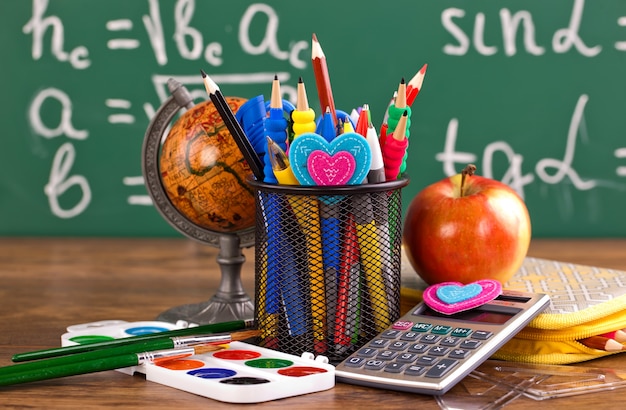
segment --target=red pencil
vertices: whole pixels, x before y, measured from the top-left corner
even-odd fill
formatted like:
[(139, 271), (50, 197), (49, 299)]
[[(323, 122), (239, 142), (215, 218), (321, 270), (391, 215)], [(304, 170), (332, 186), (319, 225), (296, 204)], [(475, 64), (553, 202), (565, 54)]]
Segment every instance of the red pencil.
[(350, 348), (353, 334), (356, 328), (356, 323), (358, 319), (358, 313), (355, 307), (354, 301), (359, 289), (351, 288), (350, 284), (359, 282), (360, 267), (359, 263), (360, 253), (357, 238), (354, 218), (352, 214), (348, 214), (340, 267), (338, 289), (338, 297), (335, 321), (335, 332), (334, 336), (335, 350), (336, 354), (343, 354)]
[(626, 342), (626, 331), (623, 329), (622, 329), (611, 332), (599, 335), (601, 336), (616, 340), (617, 341), (621, 343)]
[(406, 92), (407, 97), (406, 98), (407, 103), (410, 107), (414, 101), (422, 87), (422, 85), (427, 67), (427, 64), (424, 65), (415, 75), (409, 82), (407, 85)]
[(579, 342), (588, 347), (599, 350), (603, 350), (609, 352), (615, 352), (619, 351), (626, 350), (626, 347), (616, 340), (605, 337), (599, 336), (591, 336), (591, 337), (579, 340)]
[(321, 112), (326, 112), (329, 107), (335, 126), (338, 124), (337, 118), (328, 69), (325, 55), (314, 33), (312, 36), (312, 64), (317, 88), (318, 96), (321, 108)]
[(383, 120), (380, 131), (379, 142), (381, 148), (384, 146), (386, 139), (388, 131), (388, 123), (389, 111), (389, 107), (394, 104), (395, 101), (397, 96), (397, 91), (394, 91), (394, 93), (388, 104), (387, 108), (386, 108)]

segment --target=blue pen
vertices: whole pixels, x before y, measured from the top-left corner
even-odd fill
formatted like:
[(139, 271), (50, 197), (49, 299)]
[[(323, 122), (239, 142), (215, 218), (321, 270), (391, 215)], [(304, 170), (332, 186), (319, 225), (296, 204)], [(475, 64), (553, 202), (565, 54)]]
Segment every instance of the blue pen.
[[(293, 244), (297, 244), (301, 242), (300, 230), (284, 229), (285, 226), (291, 226), (294, 216), (300, 225), (313, 218), (302, 216), (305, 204), (292, 196), (288, 195), (284, 198), (289, 203), (283, 203), (281, 218), (282, 222), (275, 232), (270, 234), (285, 238), (281, 248), (280, 273), (280, 283), (282, 300), (285, 308), (285, 313), (288, 331), (291, 336), (297, 336), (304, 335), (307, 330), (307, 314), (306, 303), (302, 302), (306, 300), (305, 283), (306, 276), (301, 272), (308, 272), (311, 262), (302, 266), (302, 257), (296, 254)], [(291, 183), (296, 177), (290, 178), (290, 169), (288, 160), (283, 150), (270, 138), (266, 136), (270, 163), (279, 183)], [(303, 234), (304, 240), (308, 243), (312, 240)], [(310, 207), (306, 207), (306, 211), (310, 211)], [(297, 250), (302, 247), (296, 245)]]
[(322, 136), (326, 141), (331, 142), (337, 135), (337, 131), (330, 109), (327, 109), (325, 113), (322, 117), (318, 124), (316, 129), (316, 133)]
[[(337, 302), (337, 279), (339, 272), (340, 265), (341, 237), (340, 210), (341, 202), (333, 200), (326, 200), (322, 197), (320, 203), (320, 211), (322, 243), (322, 252), (324, 264), (325, 283), (327, 306), (327, 323), (334, 323), (335, 319), (335, 313)], [(316, 133), (322, 136), (326, 141), (331, 142), (337, 135), (334, 121), (332, 115), (331, 110), (328, 108), (317, 126)]]

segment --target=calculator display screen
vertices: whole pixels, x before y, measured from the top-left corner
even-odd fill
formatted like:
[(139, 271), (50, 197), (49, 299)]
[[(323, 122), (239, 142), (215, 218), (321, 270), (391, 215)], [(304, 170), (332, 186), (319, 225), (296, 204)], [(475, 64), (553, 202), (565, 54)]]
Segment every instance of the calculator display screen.
[(516, 314), (513, 312), (507, 312), (493, 311), (481, 309), (474, 309), (457, 313), (450, 315), (444, 315), (427, 307), (420, 313), (426, 316), (439, 317), (449, 319), (453, 319), (465, 321), (483, 323), (504, 324)]

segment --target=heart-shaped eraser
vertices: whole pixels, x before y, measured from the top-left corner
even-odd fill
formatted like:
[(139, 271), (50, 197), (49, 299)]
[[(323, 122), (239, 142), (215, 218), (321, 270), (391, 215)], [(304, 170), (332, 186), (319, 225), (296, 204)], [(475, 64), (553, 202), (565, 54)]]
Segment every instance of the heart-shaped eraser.
[(318, 185), (345, 185), (351, 178), (355, 171), (356, 162), (353, 156), (347, 151), (340, 151), (334, 155), (330, 155), (324, 151), (316, 150), (310, 153), (307, 162), (307, 168), (314, 182)]
[[(335, 160), (335, 166), (331, 167), (333, 172), (350, 171), (345, 166), (352, 164), (353, 169), (350, 176), (346, 175), (341, 175), (342, 184), (353, 185), (362, 183), (366, 177), (371, 165), (371, 150), (365, 138), (357, 133), (349, 132), (337, 136), (330, 143), (317, 133), (305, 133), (294, 139), (289, 148), (289, 161), (294, 174), (302, 186), (321, 185), (339, 185), (329, 183), (331, 179), (336, 181), (338, 176), (330, 178), (331, 173), (326, 174), (321, 168), (325, 165), (332, 164)], [(352, 156), (354, 163), (349, 160), (346, 154)]]
[(448, 315), (467, 310), (480, 306), (494, 299), (501, 294), (502, 287), (499, 281), (490, 279), (484, 279), (465, 285), (459, 282), (445, 282), (429, 286), (423, 293), (423, 297), (424, 303), (435, 311)]
[(476, 283), (471, 283), (465, 286), (453, 285), (442, 286), (437, 289), (436, 294), (439, 299), (444, 303), (451, 304), (464, 301), (472, 298), (478, 295), (483, 291), (482, 286)]

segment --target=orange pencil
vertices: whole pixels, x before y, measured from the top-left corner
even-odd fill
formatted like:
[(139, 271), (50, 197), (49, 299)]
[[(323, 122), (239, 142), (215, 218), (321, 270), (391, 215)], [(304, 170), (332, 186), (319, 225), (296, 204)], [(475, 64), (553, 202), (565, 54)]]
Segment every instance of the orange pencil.
[(315, 34), (312, 34), (312, 64), (317, 87), (318, 97), (321, 108), (321, 112), (326, 112), (329, 108), (332, 116), (334, 126), (336, 126), (338, 122), (332, 91), (328, 69), (325, 55)]
[(579, 342), (588, 347), (599, 350), (603, 350), (609, 352), (615, 352), (619, 351), (626, 350), (626, 347), (616, 340), (601, 336), (591, 336), (591, 337), (579, 340)]

